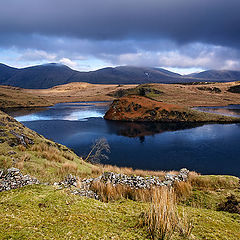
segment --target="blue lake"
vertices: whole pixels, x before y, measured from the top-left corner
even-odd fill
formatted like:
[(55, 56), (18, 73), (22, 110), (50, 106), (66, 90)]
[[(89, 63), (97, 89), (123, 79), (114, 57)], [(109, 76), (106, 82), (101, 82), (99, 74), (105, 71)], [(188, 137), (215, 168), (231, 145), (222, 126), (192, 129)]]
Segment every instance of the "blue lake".
[[(173, 124), (151, 123), (130, 123), (107, 121), (103, 119), (104, 114), (108, 107), (100, 103), (97, 106), (92, 103), (64, 103), (36, 111), (27, 110), (23, 112), (22, 110), (9, 113), (25, 125), (48, 138), (65, 145), (72, 149), (81, 156), (87, 155), (94, 140), (103, 137), (107, 139), (111, 149), (109, 156), (109, 160), (101, 162), (114, 165), (153, 170), (177, 170), (183, 167), (205, 174), (227, 174), (240, 176), (240, 124)], [(202, 108), (200, 110), (221, 113), (228, 115), (240, 116), (240, 105), (225, 107)]]

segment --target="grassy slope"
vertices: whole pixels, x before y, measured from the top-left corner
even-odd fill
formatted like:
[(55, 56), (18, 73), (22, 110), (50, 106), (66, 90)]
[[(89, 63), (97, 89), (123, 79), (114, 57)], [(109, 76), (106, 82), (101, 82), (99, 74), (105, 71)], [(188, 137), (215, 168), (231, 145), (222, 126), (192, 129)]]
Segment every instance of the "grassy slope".
[[(147, 208), (148, 204), (129, 200), (121, 200), (113, 202), (105, 203), (95, 200), (77, 196), (71, 195), (65, 190), (56, 190), (50, 186), (28, 186), (21, 189), (0, 193), (0, 211), (1, 215), (0, 230), (0, 239), (99, 239), (149, 239), (144, 228), (137, 227), (140, 214)], [(214, 239), (239, 240), (240, 236), (240, 216), (236, 214), (232, 214), (224, 212), (218, 212), (213, 209), (207, 209), (200, 206), (195, 208), (183, 205), (178, 208), (180, 212), (184, 211), (193, 220), (194, 226), (192, 239)], [(174, 239), (183, 239), (185, 238), (175, 234)]]
[[(80, 175), (83, 174), (91, 174), (91, 165), (86, 163), (72, 151), (63, 145), (55, 143), (49, 140), (29, 129), (6, 114), (0, 111), (0, 143), (0, 167), (1, 168), (18, 167), (25, 173), (32, 175), (43, 181), (49, 181), (51, 182), (57, 179), (62, 179), (64, 175), (71, 173)], [(25, 147), (19, 143), (16, 137), (10, 132), (11, 130), (18, 134), (24, 135), (35, 142), (33, 145), (29, 144)], [(13, 150), (16, 154), (11, 154)]]

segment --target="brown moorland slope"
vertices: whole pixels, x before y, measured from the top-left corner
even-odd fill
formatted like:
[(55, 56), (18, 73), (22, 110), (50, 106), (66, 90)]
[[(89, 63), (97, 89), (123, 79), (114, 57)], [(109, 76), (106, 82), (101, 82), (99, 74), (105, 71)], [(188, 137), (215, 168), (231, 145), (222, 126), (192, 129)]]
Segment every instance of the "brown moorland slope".
[(205, 106), (226, 106), (230, 104), (240, 104), (240, 94), (237, 92), (230, 92), (229, 89), (240, 85), (240, 82), (232, 82), (228, 83), (201, 83), (185, 85), (186, 84), (144, 84), (130, 90), (122, 91), (120, 90), (109, 93), (113, 96), (118, 97), (134, 94), (132, 95), (141, 95), (143, 91), (140, 89), (144, 89), (144, 95), (150, 98), (155, 100), (173, 104), (177, 104), (186, 106), (190, 107)]
[(231, 82), (229, 83), (214, 83), (186, 85), (182, 84), (154, 84), (132, 85), (108, 85), (100, 84), (78, 83), (73, 83), (62, 85), (47, 89), (24, 89), (6, 86), (0, 86), (0, 108), (2, 109), (12, 107), (35, 107), (50, 106), (62, 102), (94, 101), (111, 101), (119, 97), (119, 94), (127, 94), (131, 91), (136, 94), (135, 90), (143, 87), (144, 88), (149, 90), (147, 96), (158, 101), (174, 104), (178, 104), (191, 107), (202, 106), (225, 106), (231, 104), (240, 104), (240, 94), (237, 92), (232, 92), (228, 90), (232, 87), (240, 86), (240, 82)]
[(50, 106), (62, 102), (67, 102), (90, 101), (111, 101), (115, 98), (108, 95), (111, 92), (116, 91), (120, 89), (128, 89), (137, 86), (135, 85), (103, 85), (99, 84), (77, 83), (69, 83), (71, 84), (62, 85), (47, 89), (24, 89), (15, 87), (5, 86), (0, 86), (0, 108), (3, 109), (7, 108), (28, 107), (39, 107)]
[(3, 109), (11, 107), (17, 108), (20, 107), (43, 107), (52, 105), (52, 104), (48, 99), (43, 96), (39, 96), (36, 91), (32, 93), (27, 91), (27, 90), (16, 87), (6, 86), (0, 86), (0, 108)]

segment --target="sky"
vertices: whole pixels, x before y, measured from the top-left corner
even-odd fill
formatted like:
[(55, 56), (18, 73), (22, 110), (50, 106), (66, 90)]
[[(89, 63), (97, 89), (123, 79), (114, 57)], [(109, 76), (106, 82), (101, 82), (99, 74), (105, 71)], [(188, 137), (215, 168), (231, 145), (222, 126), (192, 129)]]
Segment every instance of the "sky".
[(79, 71), (87, 71), (109, 66), (127, 65), (138, 66), (161, 67), (184, 74), (210, 69), (219, 69), (240, 70), (240, 0), (119, 0), (12, 0), (2, 1), (0, 8), (0, 62), (15, 67), (22, 67), (53, 62), (61, 63)]

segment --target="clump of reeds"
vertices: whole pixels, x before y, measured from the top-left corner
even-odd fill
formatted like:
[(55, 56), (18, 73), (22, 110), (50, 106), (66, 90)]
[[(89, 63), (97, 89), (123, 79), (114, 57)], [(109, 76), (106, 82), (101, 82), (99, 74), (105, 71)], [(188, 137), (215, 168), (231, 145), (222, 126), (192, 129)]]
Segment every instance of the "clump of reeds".
[(173, 192), (173, 189), (170, 189), (166, 187), (162, 187), (162, 188), (157, 189), (153, 192), (152, 201), (150, 206), (146, 213), (144, 215), (143, 224), (146, 226), (149, 233), (152, 239), (170, 239), (172, 236), (177, 226), (176, 202), (175, 195)]
[(50, 161), (58, 162), (61, 163), (63, 162), (63, 158), (62, 157), (57, 150), (53, 149), (49, 149), (49, 151), (45, 151), (41, 153), (41, 157), (42, 157)]
[(31, 151), (33, 151), (37, 152), (37, 155), (50, 161), (61, 163), (63, 163), (66, 159), (72, 161), (73, 161), (75, 157), (74, 154), (69, 151), (62, 151), (57, 147), (51, 144), (48, 144), (44, 142), (42, 142), (38, 144), (34, 144), (31, 148)]
[(76, 176), (78, 169), (78, 165), (74, 162), (66, 162), (62, 164), (60, 171), (61, 175), (66, 175), (72, 173), (70, 174), (75, 174)]
[(63, 156), (62, 158), (62, 152), (61, 154), (60, 150), (55, 147), (49, 145), (45, 143), (40, 143), (32, 146), (31, 149), (32, 151), (36, 151), (38, 154), (40, 156), (50, 161), (62, 163), (64, 160)]
[(74, 159), (74, 155), (72, 153), (68, 152), (63, 152), (63, 154), (62, 154), (64, 158), (69, 159), (67, 160), (73, 161)]
[(178, 230), (180, 235), (187, 239), (191, 238), (191, 234), (194, 226), (193, 223), (193, 221), (184, 210), (183, 208), (181, 215), (178, 215)]
[(25, 162), (30, 160), (31, 159), (31, 155), (27, 153), (23, 154), (20, 158), (20, 161), (24, 161)]
[(176, 195), (173, 188), (165, 187), (160, 187), (162, 188), (157, 188), (153, 191), (152, 200), (149, 208), (142, 216), (140, 220), (140, 226), (145, 226), (149, 234), (152, 239), (160, 239), (162, 240), (171, 239), (175, 233), (189, 239), (193, 228), (193, 224), (187, 215), (183, 212), (179, 216), (177, 209), (177, 204)]
[(50, 146), (48, 144), (41, 142), (42, 143), (34, 144), (31, 148), (32, 151), (41, 152), (48, 151)]
[(24, 161), (20, 161), (16, 163), (15, 166), (17, 168), (21, 170), (24, 168)]
[(91, 186), (91, 190), (95, 191), (98, 195), (102, 201), (107, 202), (113, 200), (117, 200), (122, 198), (134, 200), (138, 201), (142, 201), (146, 202), (151, 200), (153, 189), (135, 189), (130, 187), (130, 186), (118, 184), (114, 186), (110, 183), (106, 183), (99, 181), (94, 181)]
[(188, 181), (184, 182), (186, 181), (175, 181), (173, 186), (177, 201), (184, 201), (189, 197), (190, 197), (192, 191), (192, 187), (190, 183)]
[(26, 151), (26, 147), (22, 145), (18, 145), (18, 150), (23, 152)]
[(21, 156), (20, 157), (17, 162), (16, 161), (15, 167), (21, 169), (21, 171), (24, 167), (25, 162), (29, 161), (31, 159), (31, 155), (30, 155), (27, 153), (26, 153)]

